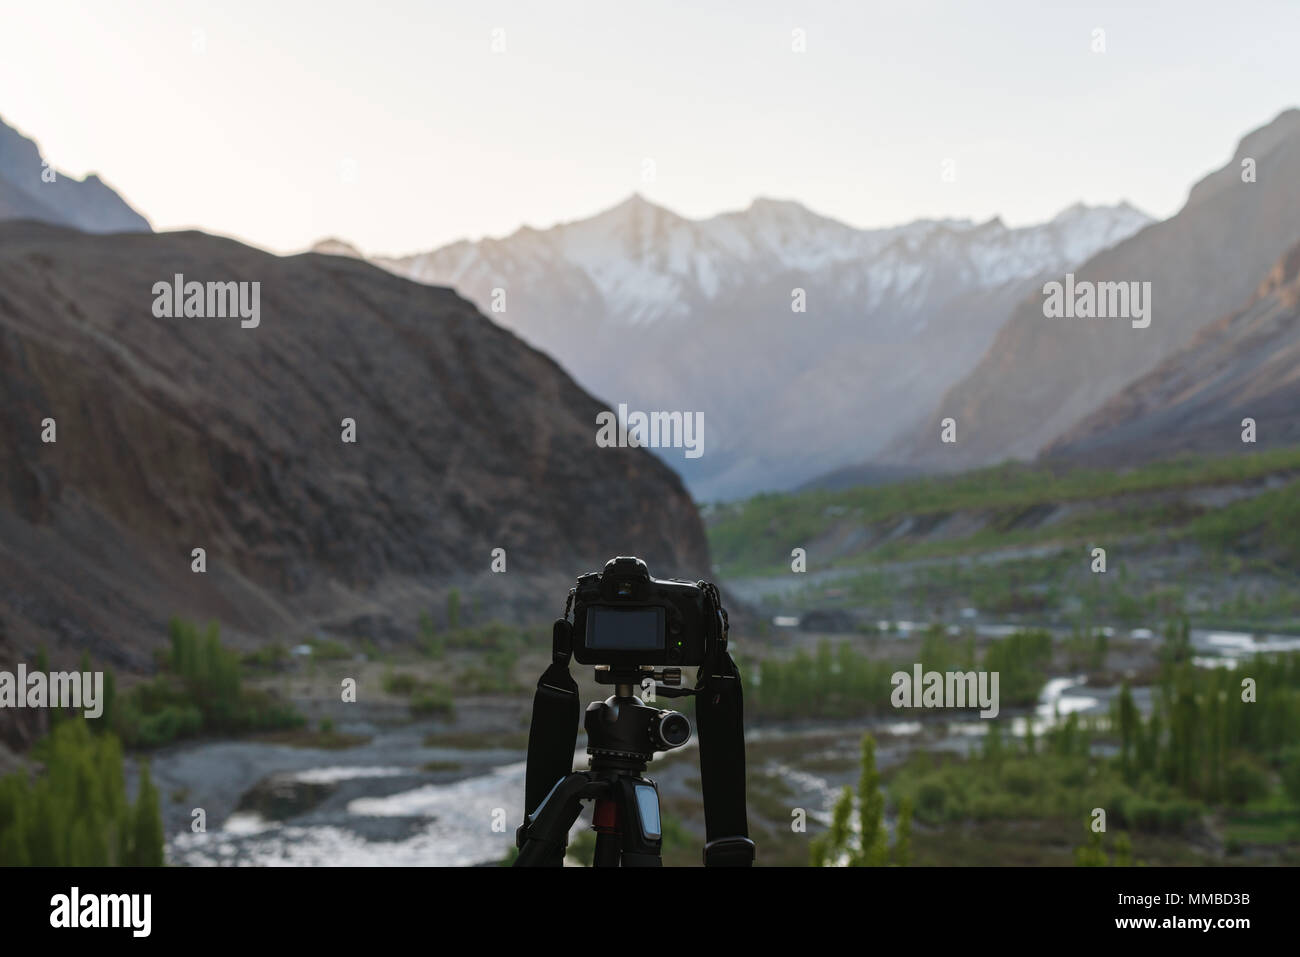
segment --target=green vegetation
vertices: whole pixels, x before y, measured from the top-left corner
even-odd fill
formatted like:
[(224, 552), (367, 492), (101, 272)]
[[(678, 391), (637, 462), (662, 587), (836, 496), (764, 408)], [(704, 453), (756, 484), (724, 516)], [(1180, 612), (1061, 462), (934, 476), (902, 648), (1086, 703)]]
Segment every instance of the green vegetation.
[(105, 674), (105, 710), (97, 726), (113, 730), (127, 748), (156, 748), (180, 739), (205, 734), (233, 734), (301, 727), (304, 719), (290, 705), (277, 701), (269, 693), (243, 688), (239, 655), (221, 646), (218, 626), (213, 622), (201, 633), (195, 624), (174, 618), (170, 624), (170, 645), (160, 664), (163, 673), (120, 696), (111, 693), (111, 671)]
[(929, 827), (992, 821), (1008, 822), (1082, 820), (1097, 806), (1106, 809), (1110, 824), (1151, 832), (1181, 833), (1200, 816), (1203, 807), (1153, 778), (1136, 787), (1126, 785), (1119, 770), (1087, 754), (1089, 739), (1073, 714), (1059, 728), (1044, 733), (1044, 748), (1030, 752), (1026, 743), (1005, 739), (999, 722), (992, 722), (980, 754), (967, 760), (941, 753), (916, 753), (895, 772), (890, 788), (897, 800), (912, 799), (917, 821)]
[[(1124, 551), (1129, 560), (1118, 560), (1115, 552), (1107, 574), (1090, 573), (1088, 548), (1082, 545), (1032, 557), (990, 561), (955, 560), (910, 567), (870, 566), (843, 569), (830, 587), (808, 587), (786, 599), (787, 608), (847, 608), (887, 617), (955, 618), (964, 608), (973, 607), (990, 616), (1071, 623), (1090, 635), (1095, 624), (1106, 623), (1134, 626), (1188, 614), (1202, 624), (1248, 631), (1265, 624), (1271, 629), (1300, 631), (1300, 576), (1295, 569), (1262, 557), (1245, 560), (1233, 553), (1203, 555), (1191, 565), (1162, 566), (1160, 557)], [(1242, 586), (1225, 596), (1223, 583), (1235, 576), (1248, 579)], [(1206, 594), (1219, 596), (1211, 605), (1204, 601)]]
[[(843, 641), (833, 650), (830, 641), (822, 639), (814, 656), (800, 651), (787, 660), (767, 659), (760, 662), (757, 685), (746, 690), (746, 708), (762, 718), (826, 717), (846, 718), (895, 712), (890, 700), (893, 687), (890, 677), (899, 670), (911, 674), (914, 661), (921, 663), (925, 671), (969, 671), (977, 667), (973, 638), (950, 638), (942, 628), (935, 625), (926, 633), (918, 656), (905, 662), (873, 660), (858, 650), (852, 641)], [(1000, 700), (1004, 705), (1033, 704), (1046, 678), (1046, 668), (1051, 652), (1051, 636), (1043, 631), (1018, 632), (989, 646), (977, 668), (1000, 672)]]
[[(446, 648), (458, 650), (519, 650), (535, 644), (539, 641), (538, 628), (529, 629), (494, 620), (478, 625), (451, 628), (444, 636)], [(547, 630), (545, 648), (549, 650), (549, 630)]]
[(449, 630), (456, 631), (460, 626), (460, 594), (458, 589), (452, 588), (448, 594), (447, 601), (447, 618)]
[[(1185, 624), (1169, 628), (1151, 714), (1143, 718), (1125, 684), (1114, 700), (1107, 722), (1083, 722), (1074, 713), (1042, 735), (1041, 745), (1032, 735), (1020, 741), (1005, 739), (1000, 722), (991, 722), (980, 753), (967, 759), (931, 753), (916, 753), (892, 774), (891, 792), (897, 800), (912, 799), (918, 823), (939, 829), (969, 822), (1075, 822), (1089, 819), (1093, 808), (1105, 809), (1108, 826), (1140, 835), (1185, 834), (1202, 828), (1207, 815), (1223, 817), (1229, 845), (1238, 847), (1257, 838), (1276, 845), (1300, 840), (1300, 795), (1295, 794), (1298, 759), (1294, 742), (1300, 723), (1300, 654), (1261, 655), (1234, 668), (1199, 669), (1190, 664)], [(1075, 855), (1078, 864), (1121, 864), (1133, 861), (1132, 846), (1117, 836), (1108, 854), (1099, 835), (1091, 835)], [(1115, 745), (1113, 757), (1092, 753), (1096, 739)]]
[(406, 672), (395, 673), (387, 670), (382, 679), (381, 684), (384, 691), (389, 694), (404, 696), (409, 696), (421, 686), (422, 682), (417, 676)]
[(319, 637), (311, 639), (305, 643), (312, 649), (312, 660), (317, 661), (344, 660), (353, 658), (353, 652), (342, 642), (332, 638)]
[(1192, 522), (1191, 531), (1205, 546), (1221, 551), (1231, 551), (1248, 542), (1253, 549), (1275, 552), (1293, 564), (1300, 561), (1300, 482), (1293, 482), (1287, 486), (1236, 502), (1202, 515)]
[(246, 667), (272, 671), (278, 671), (286, 667), (289, 661), (289, 652), (282, 642), (273, 642), (252, 652), (244, 654), (241, 659), (241, 663)]
[(442, 731), (430, 732), (422, 739), (423, 747), (436, 748), (442, 747), (469, 750), (479, 750), (500, 748), (522, 750), (527, 747), (528, 731), (504, 732), (494, 730), (472, 731)]
[(828, 830), (812, 841), (810, 853), (812, 866), (833, 866), (842, 862), (850, 866), (884, 866), (891, 863), (903, 867), (910, 863), (912, 806), (910, 798), (906, 797), (900, 802), (894, 845), (890, 847), (883, 819), (885, 802), (875, 761), (875, 741), (869, 734), (862, 738), (861, 765), (857, 802), (859, 826), (855, 837), (850, 821), (855, 802), (853, 791), (849, 786), (844, 788), (832, 811), (832, 820)]
[(30, 781), (25, 774), (12, 774), (0, 779), (0, 866), (32, 865), (49, 866), (159, 866), (163, 864), (163, 836), (158, 794), (146, 764), (142, 765), (139, 792), (134, 807), (126, 798), (121, 744), (113, 734), (91, 734), (85, 719), (63, 719), (33, 748), (33, 757), (43, 765), (43, 772)]
[(428, 612), (422, 612), (419, 618), (418, 629), (418, 644), (423, 653), (430, 658), (437, 660), (444, 656), (446, 649), (445, 639), (438, 633), (432, 617)]
[(443, 686), (431, 686), (418, 691), (411, 697), (409, 706), (413, 715), (420, 716), (435, 714), (450, 715), (454, 713), (454, 702), (450, 691)]
[(1075, 861), (1080, 866), (1130, 866), (1134, 864), (1132, 841), (1128, 834), (1122, 831), (1117, 834), (1112, 843), (1113, 854), (1108, 854), (1104, 846), (1103, 834), (1089, 826), (1087, 843), (1075, 849)]
[(1046, 678), (1046, 667), (1052, 655), (1052, 638), (1046, 631), (1026, 631), (1016, 633), (991, 644), (985, 653), (981, 667), (982, 671), (999, 673), (999, 698), (1002, 706), (1030, 706), (1036, 702)]
[(406, 672), (394, 672), (390, 670), (383, 675), (382, 686), (386, 693), (410, 698), (408, 704), (413, 715), (420, 716), (435, 714), (454, 714), (454, 703), (451, 692), (447, 687)]
[[(478, 625), (457, 626), (437, 636), (437, 652), (430, 657), (441, 658), (449, 651), (455, 652), (474, 651), (473, 663), (455, 673), (453, 685), (456, 692), (470, 694), (515, 693), (521, 686), (516, 675), (521, 655), (528, 650), (539, 648), (538, 636), (540, 627), (526, 628), (494, 620)], [(446, 692), (449, 702), (451, 692)]]
[(440, 761), (437, 760), (426, 762), (421, 766), (421, 770), (429, 773), (438, 772), (457, 771), (462, 767), (461, 763), (456, 761)]
[[(1287, 541), (1286, 531), (1300, 514), (1300, 482), (1214, 512), (1202, 513), (1182, 506), (1133, 501), (1070, 516), (1045, 528), (1024, 528), (1044, 506), (1242, 482), (1274, 474), (1300, 471), (1300, 448), (1287, 448), (1219, 458), (1185, 457), (1122, 471), (1079, 469), (1061, 471), (1016, 462), (960, 474), (843, 490), (759, 495), (742, 503), (709, 507), (710, 550), (726, 576), (787, 571), (791, 547), (811, 542), (845, 519), (866, 526), (892, 524), (909, 517), (921, 528), (957, 511), (988, 511), (987, 527), (962, 541), (922, 544), (896, 542), (876, 550), (870, 557), (880, 560), (933, 557), (986, 548), (1051, 540), (1070, 540), (1112, 532), (1128, 535), (1193, 523), (1194, 534), (1217, 547), (1228, 548), (1243, 535), (1259, 531), (1263, 542), (1275, 542), (1280, 549), (1300, 548), (1293, 536)], [(1279, 521), (1269, 528), (1267, 517), (1280, 514), (1292, 517), (1289, 524)]]

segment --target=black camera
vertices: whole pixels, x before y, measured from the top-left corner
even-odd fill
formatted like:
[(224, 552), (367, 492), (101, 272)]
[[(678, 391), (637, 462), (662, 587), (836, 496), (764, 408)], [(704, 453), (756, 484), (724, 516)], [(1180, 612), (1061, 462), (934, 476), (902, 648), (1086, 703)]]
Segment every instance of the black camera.
[(699, 666), (723, 639), (725, 626), (715, 590), (684, 580), (660, 580), (652, 578), (644, 561), (633, 557), (618, 557), (607, 562), (603, 572), (587, 574), (578, 579), (574, 593), (573, 656), (579, 663), (618, 666)]
[[(662, 835), (657, 785), (642, 774), (655, 753), (683, 746), (691, 736), (691, 721), (681, 713), (649, 707), (634, 693), (648, 681), (664, 697), (694, 697), (702, 786), (705, 791), (705, 866), (750, 866), (756, 857), (746, 818), (743, 713), (740, 673), (727, 650), (729, 624), (717, 587), (708, 581), (654, 580), (644, 562), (631, 556), (609, 560), (602, 572), (583, 575), (570, 590), (564, 616), (552, 626), (552, 661), (538, 680), (530, 726), (525, 781), (525, 819), (516, 832), (517, 866), (560, 866), (564, 861), (569, 834), (586, 800), (595, 799), (591, 822), (596, 834), (594, 866), (661, 866)], [(614, 686), (613, 696), (589, 704), (582, 723), (587, 732), (588, 770), (573, 771), (579, 692), (569, 668), (572, 659), (596, 667), (596, 682)], [(679, 687), (682, 665), (699, 669), (694, 687)]]

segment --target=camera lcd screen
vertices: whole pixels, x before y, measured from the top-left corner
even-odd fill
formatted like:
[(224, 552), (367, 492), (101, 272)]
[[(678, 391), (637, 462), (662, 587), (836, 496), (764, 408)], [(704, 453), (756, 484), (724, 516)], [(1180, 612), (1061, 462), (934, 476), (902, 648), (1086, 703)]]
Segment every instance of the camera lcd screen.
[(588, 649), (619, 651), (662, 651), (665, 646), (664, 612), (662, 608), (626, 608), (606, 606), (589, 606), (586, 613), (586, 645)]

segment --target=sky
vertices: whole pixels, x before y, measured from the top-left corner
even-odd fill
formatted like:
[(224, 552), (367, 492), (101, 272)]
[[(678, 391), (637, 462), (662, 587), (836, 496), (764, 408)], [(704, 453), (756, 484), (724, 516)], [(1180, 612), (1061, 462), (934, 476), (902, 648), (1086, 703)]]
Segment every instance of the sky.
[(576, 2), (253, 0), (154, 0), (39, 3), (0, 0), (0, 119), (38, 141), (47, 161), (74, 176), (97, 172), (161, 230), (199, 228), (285, 254), (336, 236), (371, 254), (399, 254), (586, 217), (636, 193), (692, 219), (746, 207), (758, 196), (793, 200), (857, 227), (879, 227), (926, 217), (1002, 218), (1012, 227), (1043, 221), (1074, 203), (1131, 203), (1161, 219), (1179, 210), (1192, 183), (1230, 158), (1239, 138), (1300, 101), (1300, 1), (1089, 3), (1005, 0), (978, 2)]

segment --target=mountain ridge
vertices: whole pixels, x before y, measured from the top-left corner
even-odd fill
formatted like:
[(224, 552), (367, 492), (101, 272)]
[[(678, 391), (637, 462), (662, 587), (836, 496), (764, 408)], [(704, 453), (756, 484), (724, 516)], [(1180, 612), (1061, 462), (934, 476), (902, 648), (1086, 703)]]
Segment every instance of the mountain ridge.
[[(38, 222), (0, 223), (0, 664), (28, 660), (45, 644), (57, 665), (85, 649), (97, 664), (148, 673), (171, 616), (222, 622), (223, 638), (239, 648), (327, 633), (388, 643), (412, 640), (420, 613), (444, 606), (450, 588), (485, 604), (488, 617), (529, 621), (558, 609), (574, 578), (618, 554), (640, 554), (657, 574), (707, 577), (710, 558), (702, 523), (678, 476), (645, 450), (597, 447), (595, 417), (601, 406), (548, 357), (484, 317), (453, 291), (405, 281), (360, 260), (305, 254), (283, 258), (197, 231), (96, 236)], [(179, 272), (192, 281), (260, 282), (260, 323), (246, 330), (238, 318), (156, 318), (152, 285)], [(195, 547), (207, 549), (204, 574), (191, 569)], [(489, 570), (497, 547), (505, 550), (505, 573)], [(345, 418), (354, 422), (356, 442), (344, 441)], [(58, 431), (46, 442), (47, 418)]]
[[(975, 367), (949, 388), (912, 433), (900, 435), (882, 455), (881, 461), (942, 470), (956, 470), (992, 464), (1005, 459), (1030, 459), (1188, 341), (1198, 329), (1239, 306), (1281, 250), (1300, 240), (1300, 194), (1288, 187), (1300, 174), (1300, 111), (1289, 110), (1242, 138), (1231, 161), (1196, 182), (1180, 212), (1098, 252), (1073, 271), (1077, 282), (1151, 282), (1154, 315), (1149, 329), (1132, 329), (1127, 321), (1045, 319), (1041, 291), (1017, 303)], [(942, 418), (957, 420), (957, 443), (940, 443)], [(1240, 162), (1253, 152), (1259, 177), (1252, 182), (1244, 177)]]
[(985, 221), (932, 219), (876, 230), (861, 230), (807, 209), (796, 201), (758, 197), (746, 208), (692, 221), (635, 194), (593, 216), (542, 229), (522, 228), (504, 238), (453, 242), (429, 253), (371, 261), (418, 282), (454, 287), (495, 320), (555, 357), (590, 391), (633, 408), (699, 411), (712, 437), (701, 460), (686, 461), (672, 449), (659, 454), (683, 475), (697, 499), (724, 498), (798, 485), (825, 472), (861, 461), (910, 424), (948, 385), (975, 363), (1007, 311), (1041, 278), (1149, 224), (1151, 219), (1126, 202), (1111, 208), (1072, 204), (1047, 223), (1009, 229), (997, 216)]
[[(1082, 459), (1101, 464), (1133, 464), (1183, 454), (1229, 454), (1244, 450), (1300, 444), (1300, 279), (1300, 246), (1299, 242), (1282, 255), (1242, 307), (1202, 328), (1183, 346), (1047, 447), (1042, 456), (1048, 459)], [(1254, 442), (1242, 442), (1245, 419), (1254, 421)]]
[(79, 180), (56, 169), (43, 158), (37, 143), (0, 119), (0, 220), (27, 219), (75, 228), (89, 233), (151, 232), (151, 225), (95, 172)]

